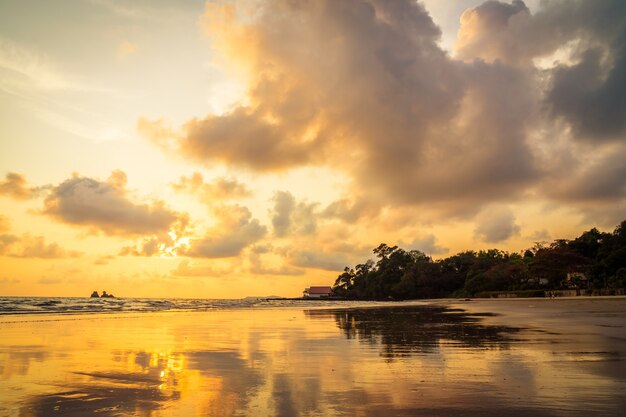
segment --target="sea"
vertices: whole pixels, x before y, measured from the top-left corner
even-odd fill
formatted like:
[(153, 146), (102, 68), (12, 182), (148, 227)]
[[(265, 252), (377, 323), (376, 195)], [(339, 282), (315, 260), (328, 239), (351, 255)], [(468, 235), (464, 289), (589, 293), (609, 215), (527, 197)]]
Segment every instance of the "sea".
[(0, 297), (0, 315), (37, 314), (75, 314), (98, 313), (113, 313), (128, 312), (132, 313), (149, 312), (190, 311), (204, 311), (249, 308), (260, 309), (265, 308), (298, 307), (303, 308), (330, 307), (375, 306), (389, 304), (382, 302), (352, 302), (333, 300), (289, 299), (254, 297), (248, 297), (241, 299), (186, 299), (122, 298), (57, 297)]

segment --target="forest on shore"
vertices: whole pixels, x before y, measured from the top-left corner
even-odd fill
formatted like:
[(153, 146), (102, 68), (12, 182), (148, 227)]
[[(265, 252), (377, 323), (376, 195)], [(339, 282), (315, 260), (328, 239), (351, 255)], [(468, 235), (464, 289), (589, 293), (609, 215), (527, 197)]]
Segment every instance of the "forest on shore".
[(622, 289), (626, 287), (626, 219), (611, 233), (601, 232), (595, 227), (572, 240), (558, 239), (548, 243), (540, 243), (519, 253), (511, 253), (497, 249), (475, 251), (469, 250), (443, 259), (435, 260), (418, 250), (407, 250), (382, 243), (372, 251), (378, 260), (369, 260), (352, 268), (346, 267), (333, 284), (333, 292), (336, 297), (373, 300), (487, 296), (500, 292), (513, 292), (521, 296), (543, 295), (547, 291), (569, 289), (604, 290)]

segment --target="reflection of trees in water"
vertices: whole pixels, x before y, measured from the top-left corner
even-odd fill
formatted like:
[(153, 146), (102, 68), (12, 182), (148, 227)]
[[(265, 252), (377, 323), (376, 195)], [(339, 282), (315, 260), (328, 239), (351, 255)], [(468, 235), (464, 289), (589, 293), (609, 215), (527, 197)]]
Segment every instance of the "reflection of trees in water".
[(512, 327), (480, 324), (480, 316), (438, 306), (405, 306), (407, 307), (367, 308), (324, 310), (309, 310), (304, 313), (311, 318), (332, 318), (348, 339), (356, 339), (362, 342), (374, 345), (381, 344), (385, 349), (383, 355), (389, 357), (408, 355), (412, 353), (431, 353), (443, 344), (467, 348), (506, 348), (511, 339), (510, 334), (520, 330)]

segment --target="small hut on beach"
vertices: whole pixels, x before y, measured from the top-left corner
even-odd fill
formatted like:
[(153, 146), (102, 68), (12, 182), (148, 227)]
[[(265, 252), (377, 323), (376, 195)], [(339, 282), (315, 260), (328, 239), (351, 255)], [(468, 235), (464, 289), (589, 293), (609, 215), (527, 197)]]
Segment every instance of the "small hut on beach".
[(303, 298), (326, 298), (332, 296), (332, 288), (329, 286), (313, 286), (306, 288), (303, 292)]

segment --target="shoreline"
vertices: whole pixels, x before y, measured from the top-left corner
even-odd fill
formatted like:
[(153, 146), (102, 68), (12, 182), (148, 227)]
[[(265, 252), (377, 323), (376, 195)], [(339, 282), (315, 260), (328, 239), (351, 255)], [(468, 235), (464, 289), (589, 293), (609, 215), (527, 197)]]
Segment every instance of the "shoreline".
[[(269, 303), (267, 304), (247, 304), (197, 307), (144, 310), (120, 310), (116, 309), (85, 311), (76, 310), (60, 311), (49, 310), (15, 311), (0, 311), (0, 324), (7, 322), (9, 317), (14, 320), (18, 317), (48, 317), (53, 316), (68, 317), (104, 315), (105, 316), (118, 315), (122, 316), (132, 314), (140, 316), (148, 314), (197, 313), (217, 311), (245, 310), (284, 309), (296, 309), (305, 308), (314, 309), (387, 307), (424, 304), (441, 305), (457, 304), (465, 306), (472, 302), (476, 303), (483, 302), (522, 302), (530, 300), (545, 300), (555, 302), (570, 300), (626, 300), (626, 295), (594, 296), (584, 296), (558, 297), (553, 298), (537, 297), (469, 298), (465, 297), (459, 298), (447, 298), (396, 300), (359, 300), (332, 298), (283, 298), (259, 299), (255, 301)], [(221, 299), (217, 301), (242, 301), (238, 299)], [(272, 304), (276, 302), (287, 302), (295, 304)], [(117, 300), (142, 300), (140, 299), (126, 299), (121, 298)], [(196, 301), (216, 301), (211, 299), (204, 300), (198, 299)], [(84, 301), (85, 299), (76, 297), (75, 299)]]

